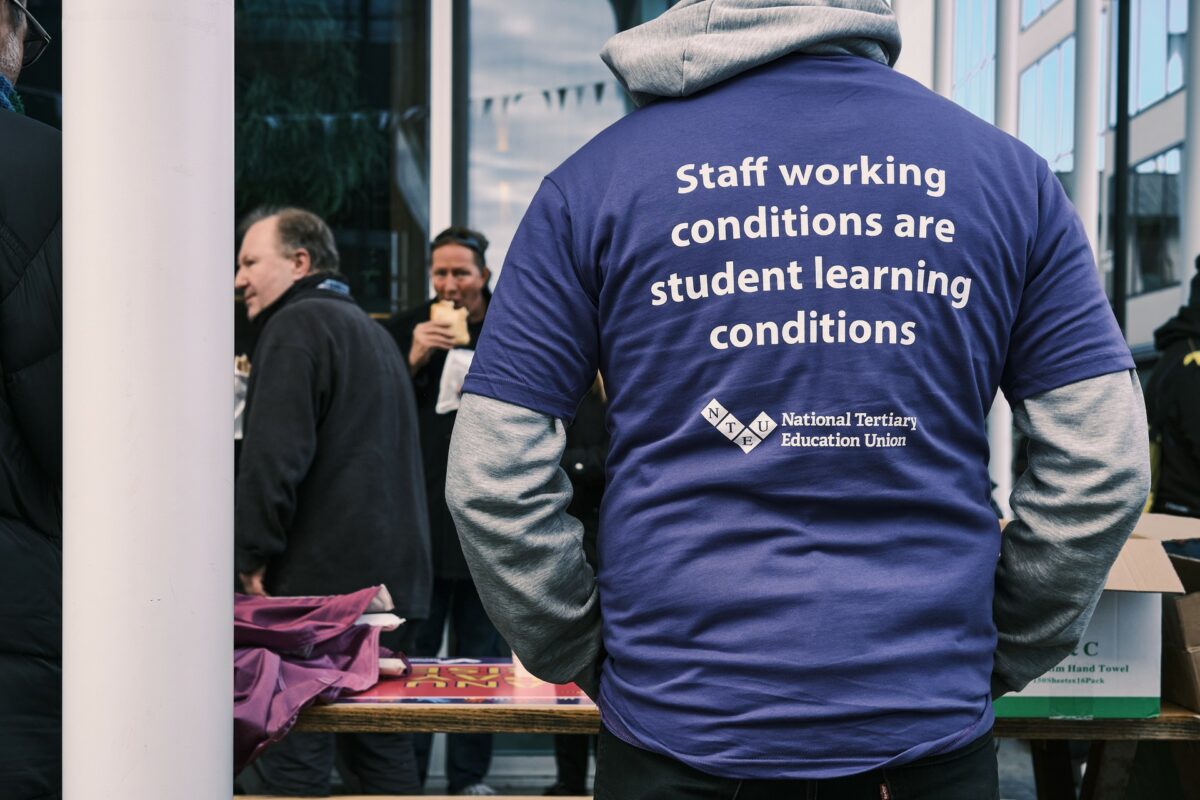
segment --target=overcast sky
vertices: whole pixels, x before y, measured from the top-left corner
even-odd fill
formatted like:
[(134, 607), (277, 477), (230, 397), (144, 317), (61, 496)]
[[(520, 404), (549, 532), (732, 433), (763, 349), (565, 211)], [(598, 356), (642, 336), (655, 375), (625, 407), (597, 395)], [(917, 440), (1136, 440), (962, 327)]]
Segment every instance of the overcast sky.
[[(543, 177), (593, 136), (626, 113), (623, 97), (611, 73), (598, 56), (603, 43), (615, 32), (615, 20), (608, 0), (471, 0), (471, 51), (470, 224), (492, 240), (487, 259), (494, 271), (500, 268), (515, 229)], [(586, 86), (581, 101), (572, 88), (560, 109), (556, 88)], [(595, 101), (594, 83), (605, 82), (601, 101)], [(524, 97), (504, 108), (502, 98), (520, 94)], [(541, 91), (550, 89), (552, 102), (548, 108)], [(488, 113), (483, 113), (484, 98), (494, 98)]]

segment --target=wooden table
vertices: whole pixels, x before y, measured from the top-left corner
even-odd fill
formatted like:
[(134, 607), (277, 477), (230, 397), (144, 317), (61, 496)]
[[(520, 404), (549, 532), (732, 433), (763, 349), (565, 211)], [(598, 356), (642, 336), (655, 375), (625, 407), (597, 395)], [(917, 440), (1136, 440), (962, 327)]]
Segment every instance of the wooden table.
[[(467, 692), (526, 695), (520, 703), (491, 703), (443, 698), (438, 702), (345, 702), (309, 708), (301, 714), (295, 729), (306, 731), (377, 733), (400, 732), (457, 732), (594, 734), (601, 724), (598, 709), (588, 701), (540, 699), (535, 696), (551, 687), (527, 677), (512, 676), (512, 665), (481, 665), (477, 667), (441, 666), (443, 684), (446, 670), (455, 671), (449, 683), (465, 678), (464, 686), (473, 687), (489, 682), (493, 689), (467, 688)], [(1080, 796), (1081, 800), (1125, 799), (1139, 742), (1173, 741), (1174, 759), (1187, 798), (1200, 796), (1200, 714), (1167, 703), (1158, 717), (1146, 719), (1077, 719), (997, 718), (993, 732), (998, 737), (1030, 740), (1036, 784), (1040, 800), (1057, 800), (1075, 797), (1068, 741), (1089, 741), (1088, 765)], [(452, 692), (444, 686), (430, 691)], [(507, 680), (519, 688), (508, 687)]]
[[(389, 732), (598, 733), (600, 721), (596, 706), (531, 705), (519, 706), (460, 703), (431, 704), (337, 703), (329, 705), (312, 707), (303, 712), (296, 726), (297, 730), (333, 732)], [(1063, 719), (1009, 718), (997, 719), (993, 732), (997, 737), (1037, 740), (1103, 740), (1110, 741), (1155, 740), (1200, 741), (1200, 714), (1165, 703), (1160, 717), (1145, 719)]]

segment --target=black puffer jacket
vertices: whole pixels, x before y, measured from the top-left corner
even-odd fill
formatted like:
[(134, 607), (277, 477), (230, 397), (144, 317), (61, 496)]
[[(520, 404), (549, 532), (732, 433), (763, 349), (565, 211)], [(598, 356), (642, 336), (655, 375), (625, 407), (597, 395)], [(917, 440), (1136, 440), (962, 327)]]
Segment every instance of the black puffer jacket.
[(1147, 384), (1147, 413), (1152, 435), (1160, 444), (1160, 458), (1154, 494), (1154, 512), (1200, 517), (1200, 274), (1193, 278), (1190, 303), (1155, 332), (1155, 345), (1162, 354)]
[(61, 141), (59, 132), (16, 114), (0, 111), (0, 371), (4, 380), (0, 394), (0, 796), (18, 799), (60, 797), (62, 549), (62, 482)]

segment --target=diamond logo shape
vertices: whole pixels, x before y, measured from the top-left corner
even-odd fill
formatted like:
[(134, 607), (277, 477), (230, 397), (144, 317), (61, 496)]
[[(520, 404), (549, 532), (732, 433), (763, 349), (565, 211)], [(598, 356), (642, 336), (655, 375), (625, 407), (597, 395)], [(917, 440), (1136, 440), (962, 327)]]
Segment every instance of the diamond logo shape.
[(745, 428), (734, 441), (745, 453), (749, 453), (760, 444), (764, 440), (748, 428)]
[(754, 433), (762, 439), (764, 439), (772, 433), (778, 426), (774, 420), (763, 411), (747, 427)]
[(715, 397), (702, 409), (701, 416), (724, 436), (748, 454), (766, 439), (779, 425), (765, 412), (760, 412), (749, 425), (743, 425), (734, 414), (730, 413)]
[(745, 430), (745, 426), (730, 412), (717, 427), (720, 432), (728, 439), (733, 440)]
[(729, 412), (714, 398), (702, 411), (701, 413), (705, 420), (715, 427), (719, 425), (721, 421)]

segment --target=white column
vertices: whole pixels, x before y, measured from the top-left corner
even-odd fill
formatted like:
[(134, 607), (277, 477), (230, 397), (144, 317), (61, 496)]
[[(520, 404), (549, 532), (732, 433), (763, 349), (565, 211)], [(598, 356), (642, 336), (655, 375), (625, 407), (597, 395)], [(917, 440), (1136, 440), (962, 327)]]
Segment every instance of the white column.
[(952, 97), (953, 85), (954, 30), (955, 26), (954, 7), (955, 0), (935, 0), (934, 23), (935, 28), (933, 90), (947, 99)]
[(1186, 102), (1185, 141), (1183, 157), (1183, 198), (1181, 219), (1185, 222), (1182, 226), (1183, 264), (1180, 270), (1181, 286), (1181, 303), (1186, 303), (1194, 270), (1194, 260), (1200, 253), (1200, 189), (1200, 0), (1190, 0), (1188, 9), (1189, 15), (1189, 34), (1187, 38), (1186, 75), (1185, 82)]
[(453, 110), (453, 2), (449, 0), (437, 0), (430, 4), (430, 192), (429, 233), (431, 237), (452, 224)]
[(902, 44), (900, 57), (894, 67), (897, 71), (917, 81), (927, 88), (933, 88), (934, 20), (933, 5), (926, 0), (893, 0), (892, 7), (900, 33)]
[(1018, 39), (1020, 31), (1020, 2), (996, 1), (996, 22), (995, 125), (1013, 136), (1017, 136), (1018, 114)]
[(1097, 166), (1099, 146), (1098, 118), (1101, 65), (1099, 41), (1101, 0), (1076, 0), (1075, 29), (1075, 79), (1074, 146), (1075, 183), (1073, 201), (1082, 221), (1094, 256), (1099, 264), (1098, 232), (1099, 226), (1099, 174)]
[(160, 0), (66, 0), (63, 13), (64, 179), (64, 795), (67, 799), (202, 800), (229, 796), (232, 783), (232, 600), (233, 110), (234, 11), (231, 0), (165, 4)]
[[(1017, 44), (1019, 33), (1019, 1), (997, 0), (996, 9), (995, 125), (1015, 137), (1018, 123), (1018, 101)], [(993, 494), (1005, 517), (1012, 515), (1009, 499), (1012, 489), (1012, 415), (1011, 408), (1001, 393), (996, 394), (988, 420), (988, 432), (990, 455), (989, 472), (997, 487)]]

